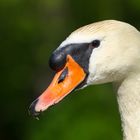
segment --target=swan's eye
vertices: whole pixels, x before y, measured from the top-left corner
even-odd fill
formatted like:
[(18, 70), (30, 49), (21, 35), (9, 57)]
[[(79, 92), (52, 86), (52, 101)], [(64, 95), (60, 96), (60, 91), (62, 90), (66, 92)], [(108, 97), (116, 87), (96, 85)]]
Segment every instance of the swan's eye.
[(92, 46), (95, 47), (95, 48), (100, 46), (100, 40), (93, 40), (91, 43)]

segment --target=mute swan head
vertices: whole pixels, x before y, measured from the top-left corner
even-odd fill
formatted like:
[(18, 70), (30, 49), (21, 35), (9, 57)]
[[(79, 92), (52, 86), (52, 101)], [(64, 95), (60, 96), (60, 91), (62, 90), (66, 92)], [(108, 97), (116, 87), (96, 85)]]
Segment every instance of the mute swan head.
[(50, 106), (58, 102), (68, 94), (72, 91), (77, 88), (82, 88), (92, 84), (97, 84), (118, 81), (122, 80), (130, 74), (130, 73), (139, 69), (140, 65), (137, 65), (137, 62), (140, 62), (140, 34), (138, 30), (129, 24), (122, 22), (114, 20), (107, 20), (87, 25), (80, 28), (69, 35), (60, 45), (53, 53), (50, 59), (50, 65), (52, 69), (56, 71), (56, 75), (54, 79), (48, 89), (36, 100), (31, 104), (30, 109), (31, 114), (37, 116), (40, 112), (45, 110)]
[(112, 20), (108, 20), (100, 22), (99, 22), (88, 25), (81, 28), (75, 31), (63, 42), (62, 43), (58, 49), (65, 46), (66, 44), (79, 43), (91, 43), (95, 40), (101, 41), (98, 47), (93, 48), (92, 53), (91, 53), (88, 61), (89, 65), (88, 67), (89, 73), (86, 84), (88, 85), (93, 84), (112, 82), (121, 80), (127, 76), (134, 68), (138, 67), (137, 62), (140, 61), (139, 53), (140, 49), (139, 33), (134, 27), (129, 24), (123, 22)]

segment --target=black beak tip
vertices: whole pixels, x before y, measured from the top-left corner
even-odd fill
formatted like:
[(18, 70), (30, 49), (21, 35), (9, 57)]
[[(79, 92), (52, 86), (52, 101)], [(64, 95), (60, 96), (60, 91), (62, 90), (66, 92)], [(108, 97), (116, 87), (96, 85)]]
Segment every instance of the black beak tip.
[(38, 113), (35, 109), (35, 107), (38, 101), (38, 99), (36, 99), (36, 100), (32, 102), (28, 110), (29, 114), (30, 115), (38, 119), (39, 114), (40, 116), (41, 111), (39, 112)]

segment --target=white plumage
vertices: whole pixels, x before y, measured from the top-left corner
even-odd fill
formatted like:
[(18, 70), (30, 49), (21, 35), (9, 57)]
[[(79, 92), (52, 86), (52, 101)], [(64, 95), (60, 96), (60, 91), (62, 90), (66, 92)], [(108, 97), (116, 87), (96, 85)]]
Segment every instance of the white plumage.
[(31, 114), (36, 117), (41, 112), (45, 110), (50, 106), (57, 103), (61, 100), (68, 94), (76, 88), (79, 84), (85, 87), (89, 85), (100, 84), (104, 83), (111, 82), (115, 85), (117, 93), (116, 96), (117, 96), (122, 123), (122, 127), (124, 132), (124, 140), (140, 140), (140, 32), (135, 28), (129, 24), (123, 22), (112, 20), (107, 20), (87, 25), (78, 29), (72, 33), (60, 45), (53, 53), (50, 60), (50, 64), (51, 68), (55, 70), (56, 74), (52, 82), (48, 88), (32, 103), (29, 109)]
[(88, 78), (87, 85), (101, 84), (102, 83), (113, 82), (116, 86), (118, 102), (122, 121), (122, 125), (124, 133), (124, 140), (140, 140), (140, 32), (135, 28), (129, 24), (123, 22), (112, 20), (107, 20), (88, 25), (78, 29), (72, 33), (70, 35), (65, 41), (63, 41), (59, 48), (60, 48), (68, 44), (77, 43), (88, 43), (95, 39), (101, 39), (101, 44), (99, 48), (95, 48), (92, 53), (90, 58), (89, 69), (89, 74)]

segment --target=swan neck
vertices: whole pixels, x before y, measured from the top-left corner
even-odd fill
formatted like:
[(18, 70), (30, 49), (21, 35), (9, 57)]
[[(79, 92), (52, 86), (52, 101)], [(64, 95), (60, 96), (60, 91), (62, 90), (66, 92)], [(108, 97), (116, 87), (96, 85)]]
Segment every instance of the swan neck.
[(122, 126), (124, 133), (124, 140), (140, 140), (140, 74), (133, 73), (128, 76), (128, 77), (118, 84), (118, 90), (117, 88), (118, 96), (118, 100), (119, 108), (121, 116)]

